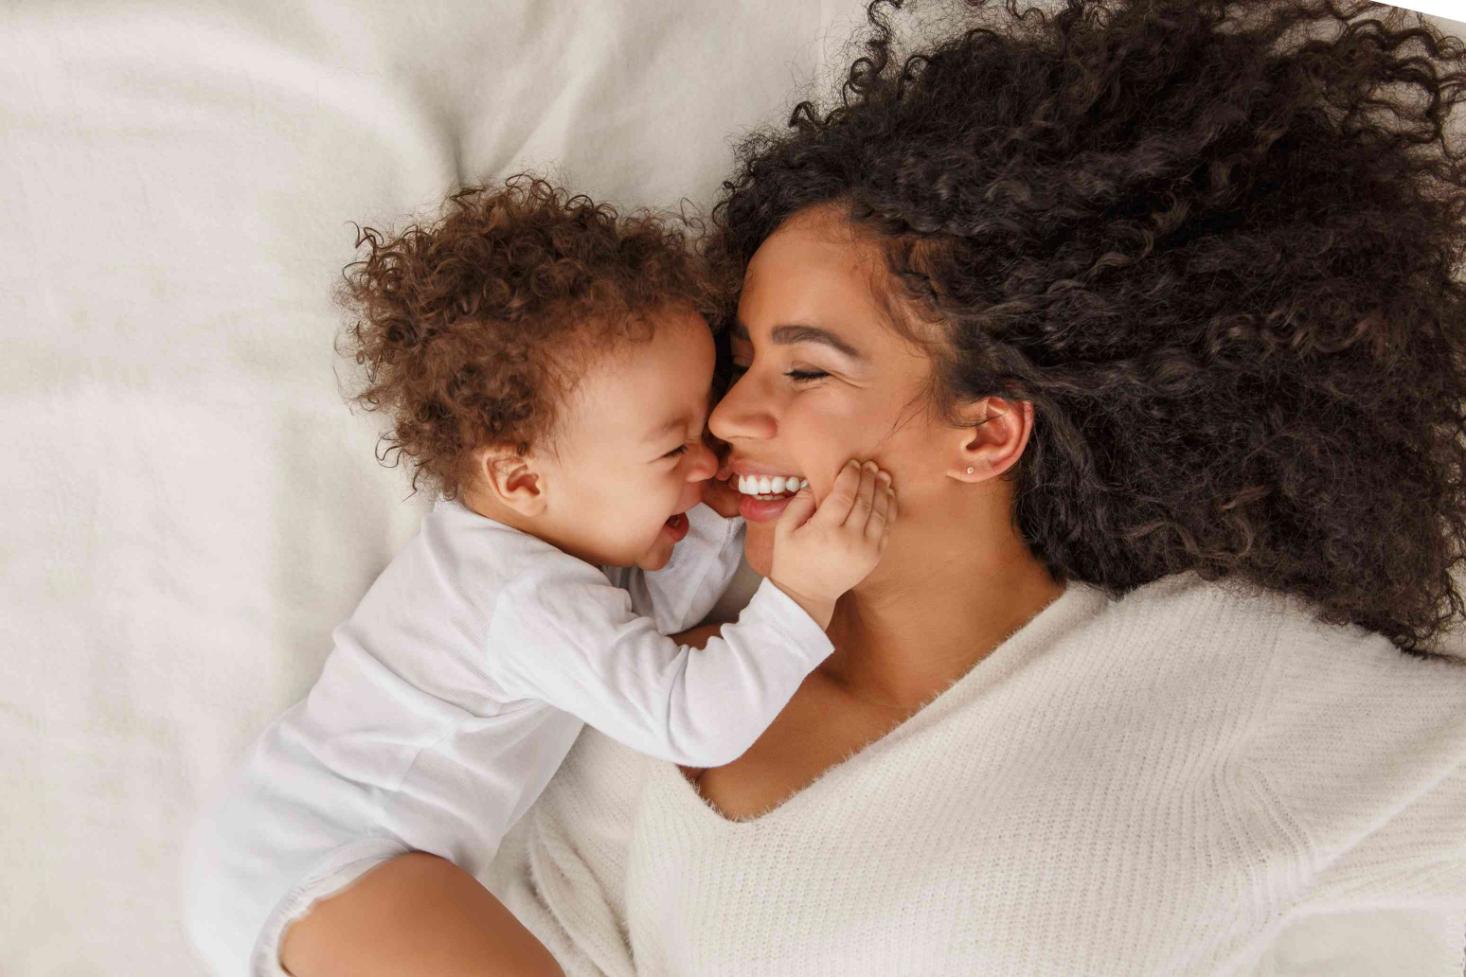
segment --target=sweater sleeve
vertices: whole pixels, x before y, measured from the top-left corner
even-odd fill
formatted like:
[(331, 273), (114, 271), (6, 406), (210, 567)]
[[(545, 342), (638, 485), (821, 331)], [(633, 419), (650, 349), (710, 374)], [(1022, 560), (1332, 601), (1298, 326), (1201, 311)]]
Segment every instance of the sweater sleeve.
[(727, 625), (700, 650), (661, 635), (652, 619), (636, 614), (626, 591), (613, 586), (587, 565), (582, 573), (562, 561), (541, 572), (527, 571), (503, 589), (492, 612), (486, 668), (506, 695), (545, 702), (575, 716), (632, 749), (663, 760), (701, 767), (720, 766), (743, 754), (784, 707), (807, 675), (834, 649), (826, 634), (795, 601), (765, 580), (737, 622)]
[(1460, 958), (1466, 926), (1466, 666), (1406, 656), (1386, 640), (1355, 629), (1329, 629), (1327, 642), (1302, 642), (1284, 649), (1258, 752), (1261, 768), (1307, 855), (1289, 913), (1294, 960), (1306, 932), (1354, 932), (1361, 948), (1387, 930), (1404, 934), (1392, 940), (1397, 959)]
[[(1436, 783), (1426, 785), (1418, 796), (1401, 800), (1350, 844), (1317, 852), (1317, 872), (1302, 898), (1288, 908), (1277, 933), (1249, 977), (1371, 977), (1381, 974), (1456, 973), (1466, 956), (1466, 827), (1466, 771), (1459, 763)], [(1326, 829), (1315, 827), (1319, 841), (1328, 835)]]

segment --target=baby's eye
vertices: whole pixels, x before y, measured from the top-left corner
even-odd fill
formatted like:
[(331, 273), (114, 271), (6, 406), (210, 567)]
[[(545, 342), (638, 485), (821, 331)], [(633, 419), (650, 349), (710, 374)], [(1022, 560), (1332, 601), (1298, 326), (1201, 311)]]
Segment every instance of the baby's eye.
[(685, 444), (679, 446), (663, 456), (667, 458), (675, 457), (684, 453), (688, 450), (688, 446)]

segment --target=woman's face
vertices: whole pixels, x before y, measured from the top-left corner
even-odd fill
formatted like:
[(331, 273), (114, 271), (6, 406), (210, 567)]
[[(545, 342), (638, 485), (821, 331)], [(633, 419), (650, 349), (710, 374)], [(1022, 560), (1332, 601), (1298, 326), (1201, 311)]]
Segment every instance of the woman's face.
[[(817, 503), (826, 497), (841, 466), (848, 458), (873, 459), (893, 476), (901, 514), (890, 532), (894, 544), (906, 526), (939, 506), (939, 494), (962, 486), (948, 476), (963, 442), (962, 431), (931, 418), (924, 390), (931, 371), (931, 358), (890, 329), (872, 286), (884, 265), (876, 245), (857, 236), (834, 205), (801, 210), (764, 241), (748, 265), (731, 340), (735, 382), (710, 415), (709, 432), (731, 445), (728, 459), (735, 476), (750, 473), (808, 478)], [(748, 523), (746, 554), (752, 568), (767, 576), (772, 561), (773, 525), (788, 500), (760, 503), (745, 495), (741, 510)]]

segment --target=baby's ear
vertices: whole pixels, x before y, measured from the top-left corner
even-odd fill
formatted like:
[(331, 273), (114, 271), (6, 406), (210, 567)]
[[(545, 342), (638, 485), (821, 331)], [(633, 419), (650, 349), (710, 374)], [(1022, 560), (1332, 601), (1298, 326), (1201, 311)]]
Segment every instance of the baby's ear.
[(511, 445), (488, 444), (474, 449), (471, 454), (473, 478), (477, 491), (495, 503), (509, 508), (526, 516), (538, 516), (545, 508), (544, 479), (532, 454), (522, 455)]

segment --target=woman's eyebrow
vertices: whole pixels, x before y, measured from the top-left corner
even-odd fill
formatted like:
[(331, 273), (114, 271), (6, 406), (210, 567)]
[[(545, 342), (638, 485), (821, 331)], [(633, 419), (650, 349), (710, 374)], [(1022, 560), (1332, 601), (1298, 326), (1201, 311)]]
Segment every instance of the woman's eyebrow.
[[(791, 345), (804, 342), (819, 343), (830, 347), (853, 360), (864, 363), (867, 359), (852, 346), (836, 334), (822, 328), (805, 324), (786, 324), (774, 327), (771, 333), (771, 341), (777, 345)], [(751, 337), (746, 326), (741, 321), (735, 323), (732, 330), (733, 337), (751, 343)]]

